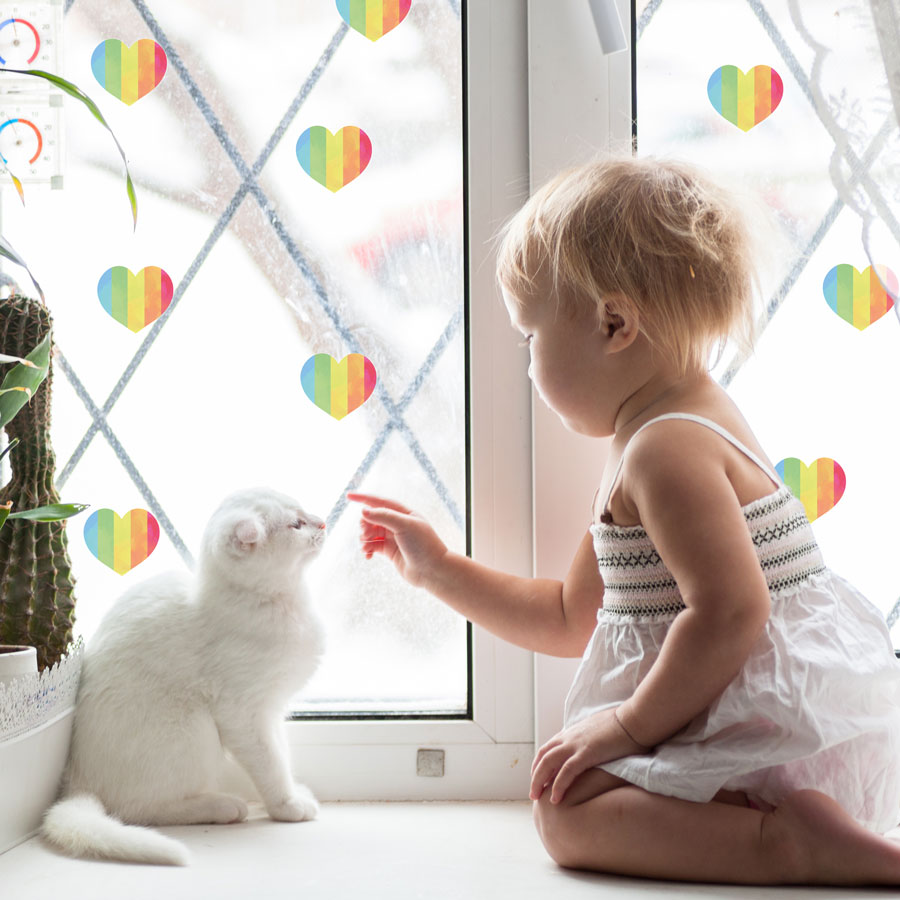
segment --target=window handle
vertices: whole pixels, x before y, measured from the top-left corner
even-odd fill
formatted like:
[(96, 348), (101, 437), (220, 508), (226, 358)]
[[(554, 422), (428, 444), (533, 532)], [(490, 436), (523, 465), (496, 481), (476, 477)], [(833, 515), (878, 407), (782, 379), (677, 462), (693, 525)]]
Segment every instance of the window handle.
[(607, 55), (627, 49), (626, 38), (617, 6), (617, 0), (588, 0), (593, 17), (601, 48), (602, 54)]

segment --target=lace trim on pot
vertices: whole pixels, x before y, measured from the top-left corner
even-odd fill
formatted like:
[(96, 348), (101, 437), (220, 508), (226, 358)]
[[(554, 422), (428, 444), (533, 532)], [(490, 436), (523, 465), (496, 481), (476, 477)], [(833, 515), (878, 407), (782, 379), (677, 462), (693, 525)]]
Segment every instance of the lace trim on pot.
[(79, 682), (83, 656), (83, 642), (80, 637), (69, 649), (66, 655), (50, 668), (22, 676), (6, 684), (0, 684), (0, 744), (36, 729), (62, 714), (74, 706)]

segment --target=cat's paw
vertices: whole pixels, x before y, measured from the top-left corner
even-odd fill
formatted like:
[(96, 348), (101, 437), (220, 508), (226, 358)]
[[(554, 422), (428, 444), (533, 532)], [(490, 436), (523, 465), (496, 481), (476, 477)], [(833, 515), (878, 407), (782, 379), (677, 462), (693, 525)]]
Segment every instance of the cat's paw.
[(310, 790), (303, 785), (296, 785), (293, 795), (283, 802), (268, 807), (269, 816), (275, 821), (296, 822), (308, 821), (315, 818), (319, 810), (318, 802)]
[(210, 809), (208, 822), (216, 824), (231, 824), (244, 821), (248, 815), (248, 805), (240, 798), (225, 794), (213, 795), (210, 801)]

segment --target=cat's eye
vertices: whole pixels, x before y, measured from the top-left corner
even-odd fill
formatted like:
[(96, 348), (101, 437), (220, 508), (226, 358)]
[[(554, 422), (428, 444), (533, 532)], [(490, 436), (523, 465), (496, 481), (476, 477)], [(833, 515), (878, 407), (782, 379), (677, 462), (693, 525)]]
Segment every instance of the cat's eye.
[(299, 529), (305, 526), (306, 522), (302, 519), (298, 519), (292, 523), (290, 527), (294, 528)]

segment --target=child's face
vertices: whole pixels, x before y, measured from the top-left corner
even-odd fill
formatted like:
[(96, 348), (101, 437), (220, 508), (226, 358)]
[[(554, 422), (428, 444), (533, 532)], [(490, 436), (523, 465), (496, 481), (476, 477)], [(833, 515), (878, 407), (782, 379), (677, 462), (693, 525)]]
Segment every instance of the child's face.
[(504, 289), (503, 296), (512, 325), (524, 335), (530, 352), (529, 376), (542, 400), (557, 414), (569, 429), (586, 435), (603, 436), (613, 434), (616, 414), (624, 398), (617, 389), (617, 362), (609, 352), (609, 343), (594, 312), (582, 312), (574, 316), (565, 309), (557, 310), (553, 297), (538, 295), (520, 303)]

